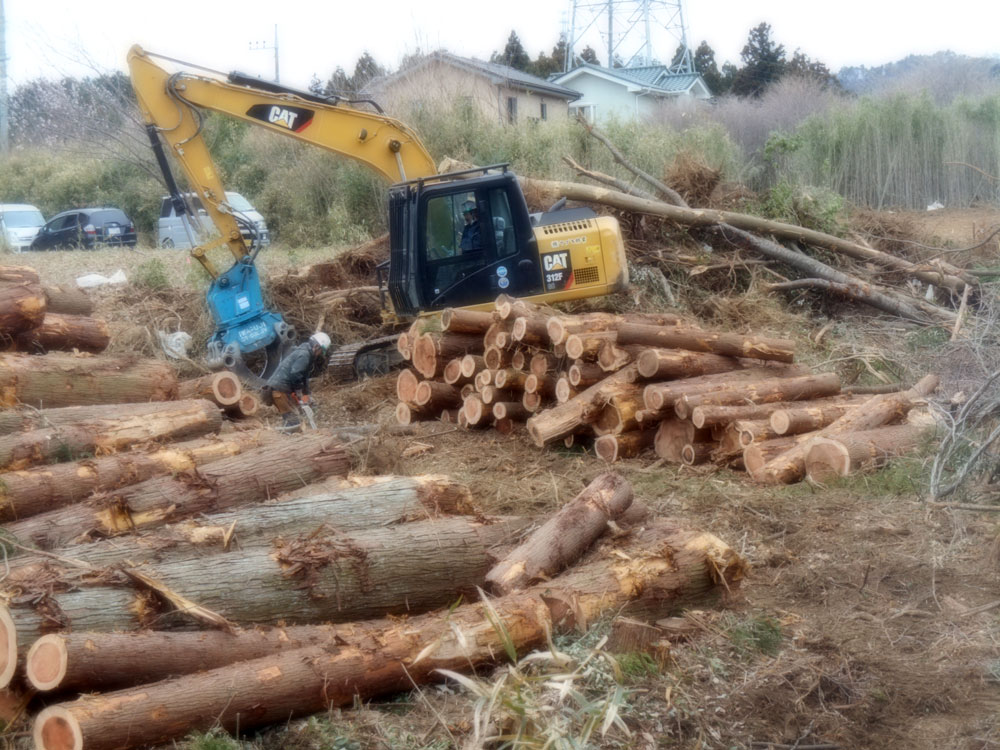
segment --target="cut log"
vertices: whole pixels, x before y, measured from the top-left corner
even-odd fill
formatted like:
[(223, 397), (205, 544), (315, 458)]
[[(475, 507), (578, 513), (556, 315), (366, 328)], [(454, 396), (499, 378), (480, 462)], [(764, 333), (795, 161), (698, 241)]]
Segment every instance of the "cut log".
[(716, 333), (680, 326), (665, 326), (661, 327), (639, 324), (625, 324), (618, 327), (617, 340), (619, 344), (639, 344), (651, 347), (683, 349), (698, 352), (707, 352), (732, 357), (742, 357), (790, 363), (794, 360), (794, 344), (791, 340), (749, 336), (726, 332)]
[(441, 375), (447, 362), (456, 357), (481, 351), (483, 347), (482, 336), (469, 333), (462, 334), (452, 333), (424, 333), (419, 336), (414, 343), (412, 360), (414, 368), (426, 379), (434, 379)]
[(759, 420), (738, 420), (732, 423), (733, 427), (738, 434), (741, 449), (750, 444), (756, 442), (761, 442), (774, 439), (782, 435), (773, 430), (769, 421), (765, 419)]
[(523, 346), (514, 351), (511, 357), (511, 367), (522, 372), (526, 372), (528, 363), (527, 356), (527, 351)]
[[(27, 553), (12, 559), (3, 587), (32, 587), (39, 576), (47, 580), (58, 580), (61, 586), (75, 587), (102, 582), (95, 572), (126, 564), (130, 566), (154, 566), (231, 553), (235, 549), (268, 546), (279, 536), (310, 534), (327, 523), (342, 532), (393, 526), (407, 522), (476, 513), (468, 487), (441, 476), (428, 475), (413, 477), (363, 477), (346, 480), (327, 481), (279, 496), (276, 501), (188, 520), (138, 535), (69, 546), (60, 550), (57, 558), (38, 556)], [(78, 568), (62, 561), (71, 559), (84, 563), (91, 568)]]
[(142, 416), (162, 411), (165, 407), (170, 408), (171, 404), (158, 401), (148, 403), (110, 404), (90, 406), (76, 406), (48, 409), (25, 408), (0, 410), (0, 435), (75, 424), (99, 420)]
[(74, 285), (42, 285), (46, 301), (46, 311), (59, 314), (89, 316), (94, 313), (94, 304), (88, 293)]
[(407, 368), (400, 371), (396, 381), (396, 391), (397, 399), (401, 402), (408, 405), (415, 405), (416, 391), (420, 381), (416, 373), (412, 370)]
[(496, 372), (490, 368), (479, 371), (476, 375), (474, 382), (475, 387), (477, 392), (480, 392), (484, 388), (492, 384), (494, 372)]
[(228, 407), (238, 404), (243, 392), (242, 386), (238, 378), (232, 372), (225, 371), (214, 373), (191, 380), (183, 381), (178, 384), (178, 397), (182, 399), (206, 399), (221, 407)]
[(413, 342), (410, 333), (404, 332), (397, 338), (396, 345), (396, 349), (405, 361), (412, 361), (412, 352)]
[(487, 350), (493, 348), (505, 349), (510, 342), (510, 332), (513, 322), (501, 321), (493, 324), (482, 337), (482, 343), (480, 348)]
[(502, 348), (492, 346), (485, 349), (483, 357), (486, 367), (492, 370), (499, 370), (509, 365), (511, 360), (512, 354), (509, 350)]
[(0, 336), (6, 338), (8, 343), (23, 332), (31, 330), (42, 324), (46, 311), (46, 301), (42, 287), (37, 283), (24, 282), (20, 283), (0, 283)]
[(614, 372), (637, 360), (641, 353), (647, 350), (647, 347), (639, 345), (630, 345), (620, 346), (610, 341), (603, 344), (598, 352), (597, 363), (604, 372)]
[(617, 434), (638, 428), (638, 422), (636, 415), (642, 406), (642, 387), (637, 384), (629, 384), (629, 386), (615, 392), (608, 397), (606, 404), (590, 422), (595, 435)]
[(674, 406), (677, 416), (683, 419), (689, 418), (694, 408), (703, 404), (730, 404), (790, 401), (830, 396), (840, 393), (840, 380), (836, 373), (822, 374), (788, 378), (777, 378), (748, 383), (717, 391), (698, 394), (686, 394), (676, 400)]
[(522, 299), (518, 299), (505, 294), (500, 294), (494, 302), (497, 316), (501, 321), (512, 321), (519, 317), (542, 315), (547, 316), (552, 313), (548, 308)]
[(628, 390), (637, 377), (634, 364), (629, 366), (611, 375), (567, 401), (547, 410), (537, 413), (527, 421), (528, 432), (537, 446), (542, 447), (563, 438), (579, 429), (584, 424), (594, 418), (599, 411), (616, 393)]
[(865, 431), (840, 434), (833, 438), (818, 437), (812, 440), (805, 460), (806, 474), (811, 480), (822, 483), (838, 477), (843, 477), (882, 467), (892, 459), (915, 450), (926, 442), (929, 430), (926, 425), (903, 424)]
[(424, 381), (418, 384), (415, 394), (415, 404), (423, 410), (431, 410), (438, 412), (445, 408), (455, 408), (463, 404), (459, 389), (447, 384), (434, 381)]
[(219, 726), (228, 731), (243, 730), (303, 715), (444, 679), (440, 670), (466, 671), (502, 658), (508, 643), (519, 654), (545, 643), (547, 634), (565, 632), (613, 613), (642, 617), (653, 611), (676, 610), (681, 602), (698, 602), (739, 585), (744, 563), (714, 536), (654, 527), (625, 540), (617, 556), (609, 558), (610, 552), (552, 582), (490, 602), (489, 610), (481, 603), (456, 606), (447, 613), (411, 617), (403, 622), (390, 620), (356, 623), (336, 629), (335, 645), (292, 650), (187, 676), (107, 694), (85, 696), (73, 702), (52, 704), (37, 716), (34, 727), (35, 746), (42, 750), (111, 750), (167, 743), (190, 732)]
[(539, 352), (534, 354), (529, 362), (529, 372), (539, 377), (543, 377), (548, 374), (554, 372), (558, 367), (559, 360), (552, 353), (546, 352)]
[(466, 398), (463, 404), (463, 411), (467, 425), (471, 427), (481, 426), (485, 426), (492, 412), (486, 406), (482, 398), (478, 395), (473, 395)]
[(843, 396), (838, 396), (812, 400), (805, 400), (793, 402), (778, 402), (759, 404), (718, 405), (704, 405), (693, 408), (689, 419), (698, 427), (709, 427), (721, 424), (725, 424), (742, 419), (768, 419), (772, 414), (782, 409), (812, 408), (843, 404), (857, 403), (860, 399), (854, 399)]
[(690, 466), (703, 464), (711, 460), (714, 452), (714, 446), (709, 443), (690, 443), (683, 446), (681, 453), (682, 463)]
[(492, 568), (486, 576), (486, 580), (497, 593), (507, 593), (524, 588), (537, 581), (550, 579), (578, 560), (607, 527), (607, 523), (620, 516), (631, 504), (633, 497), (632, 486), (622, 477), (613, 473), (604, 473), (596, 478), (526, 540)]
[(541, 409), (543, 401), (543, 397), (538, 393), (531, 393), (525, 392), (522, 397), (521, 403), (527, 411), (534, 413)]
[(585, 334), (572, 334), (565, 340), (566, 354), (570, 359), (579, 360), (596, 361), (601, 348), (605, 343), (614, 342), (617, 335), (615, 331), (602, 331), (598, 332), (589, 332)]
[(513, 402), (520, 398), (523, 392), (511, 390), (502, 389), (496, 386), (488, 385), (483, 388), (480, 392), (480, 397), (484, 404), (490, 406), (495, 403), (504, 402)]
[(462, 378), (461, 371), (461, 358), (455, 358), (448, 362), (443, 371), (442, 377), (445, 383), (459, 388), (469, 381)]
[(437, 413), (431, 406), (420, 406), (399, 402), (395, 409), (395, 414), (396, 420), (399, 425), (409, 425), (419, 421), (431, 420), (437, 417)]
[(512, 368), (505, 368), (495, 372), (493, 378), (493, 383), (498, 389), (509, 390), (524, 390), (528, 375), (522, 371)]
[(547, 325), (549, 339), (553, 345), (564, 344), (570, 335), (615, 330), (624, 323), (631, 322), (660, 326), (675, 325), (679, 323), (681, 319), (675, 315), (667, 313), (653, 313), (649, 314), (637, 313), (622, 315), (607, 313), (597, 312), (566, 316), (556, 315), (549, 318)]
[(611, 654), (647, 654), (654, 657), (657, 663), (664, 664), (669, 657), (670, 647), (669, 642), (666, 637), (666, 631), (654, 625), (636, 619), (624, 617), (616, 617), (611, 624), (611, 630), (606, 647)]
[[(463, 596), (473, 596), (496, 559), (490, 550), (509, 541), (529, 523), (518, 519), (482, 521), (457, 516), (343, 533), (322, 522), (307, 533), (289, 535), (221, 554), (142, 566), (139, 570), (160, 589), (216, 613), (238, 625), (270, 624), (279, 620), (292, 624), (351, 621), (393, 614), (415, 614), (452, 603)], [(109, 632), (184, 623), (188, 615), (148, 600), (147, 592), (128, 585), (102, 585), (52, 594), (51, 600), (36, 613), (30, 603), (12, 605), (18, 641), (30, 645), (46, 628), (45, 612), (57, 612), (64, 626), (75, 631)], [(254, 581), (253, 596), (233, 596), (233, 584), (242, 581)]]
[(543, 396), (550, 398), (555, 396), (556, 388), (556, 379), (548, 375), (540, 377), (534, 374), (530, 374), (525, 378), (524, 383), (523, 390), (528, 393), (538, 393)]
[(502, 418), (500, 419), (494, 419), (493, 424), (493, 428), (502, 435), (510, 435), (516, 428), (516, 422), (509, 418)]
[(777, 438), (773, 440), (753, 443), (745, 447), (743, 453), (743, 460), (744, 468), (749, 475), (756, 480), (760, 477), (763, 467), (769, 462), (795, 446), (816, 436), (818, 432), (811, 432)]
[[(840, 434), (863, 431), (884, 425), (904, 417), (917, 402), (925, 398), (937, 388), (939, 381), (935, 375), (927, 375), (912, 388), (904, 392), (876, 396), (854, 407), (837, 420), (817, 433), (818, 437), (834, 437)], [(770, 484), (790, 483), (801, 480), (805, 473), (805, 457), (808, 451), (808, 444), (799, 443), (785, 453), (773, 459), (763, 467), (755, 479)]]
[(237, 404), (225, 408), (225, 412), (231, 419), (247, 419), (255, 417), (260, 410), (262, 405), (260, 399), (256, 394), (248, 392), (243, 392)]
[(580, 361), (573, 364), (567, 372), (569, 384), (574, 388), (580, 390), (584, 389), (604, 379), (609, 374), (599, 364), (584, 362)]
[(858, 402), (855, 400), (846, 400), (825, 405), (800, 408), (792, 406), (777, 410), (770, 415), (769, 424), (776, 435), (798, 434), (822, 429), (842, 416)]
[(14, 537), (43, 549), (62, 546), (81, 536), (108, 536), (160, 526), (204, 513), (219, 512), (238, 505), (259, 502), (331, 475), (345, 475), (350, 467), (350, 459), (342, 445), (319, 433), (294, 437), (215, 462), (192, 473), (181, 473), (174, 477), (156, 477), (107, 496), (95, 496), (84, 502), (8, 524), (7, 531)]
[(522, 316), (515, 319), (512, 327), (511, 334), (514, 341), (533, 346), (546, 346), (550, 343), (546, 327), (548, 315), (537, 314), (530, 316)]
[(475, 334), (481, 336), (494, 324), (494, 318), (491, 312), (476, 311), (463, 309), (447, 308), (441, 312), (441, 320), (442, 330), (449, 333), (460, 333)]
[(204, 438), (143, 452), (134, 450), (127, 453), (4, 473), (0, 485), (0, 522), (5, 523), (32, 516), (79, 502), (95, 492), (107, 492), (138, 483), (154, 476), (191, 471), (197, 467), (232, 456), (273, 441), (275, 433), (268, 431), (236, 432), (223, 437)]
[(473, 379), (478, 372), (486, 368), (485, 360), (481, 355), (467, 354), (461, 359), (461, 375), (469, 382)]
[(40, 279), (38, 273), (34, 268), (27, 266), (10, 266), (4, 265), (0, 267), (0, 283), (7, 284), (39, 283)]
[(42, 357), (19, 354), (0, 354), (0, 406), (9, 407), (21, 403), (38, 408), (51, 408), (67, 406), (175, 400), (177, 396), (177, 379), (173, 368), (165, 362), (124, 357), (95, 357), (52, 354)]
[(506, 419), (515, 422), (521, 422), (526, 421), (531, 414), (525, 406), (520, 402), (498, 402), (493, 404), (492, 409), (493, 418), (497, 420), (502, 420)]
[(682, 463), (683, 459), (682, 452), (685, 445), (711, 441), (711, 430), (704, 429), (700, 430), (694, 427), (690, 422), (674, 418), (663, 419), (656, 431), (654, 439), (654, 448), (657, 456), (671, 463)]
[(777, 377), (792, 377), (804, 374), (802, 369), (797, 367), (785, 368), (758, 367), (723, 373), (699, 376), (663, 383), (653, 383), (646, 386), (643, 393), (644, 404), (647, 411), (662, 412), (664, 416), (673, 415), (675, 403), (680, 397), (731, 389), (736, 386)]
[(20, 351), (36, 354), (52, 351), (77, 351), (93, 353), (104, 352), (110, 341), (110, 331), (105, 320), (86, 316), (61, 314), (47, 311), (40, 325), (17, 335), (14, 348)]
[(696, 352), (680, 349), (653, 348), (644, 350), (637, 359), (639, 377), (649, 380), (664, 380), (676, 378), (689, 378), (694, 376), (716, 374), (740, 369), (744, 366), (737, 358), (702, 352)]
[(116, 452), (144, 442), (190, 439), (220, 430), (222, 420), (221, 413), (216, 405), (204, 400), (185, 401), (162, 403), (159, 410), (139, 416), (127, 416), (119, 419), (105, 418), (0, 436), (0, 468), (7, 471), (24, 469), (41, 464), (77, 460), (81, 457)]
[(647, 429), (645, 430), (633, 430), (616, 434), (610, 434), (601, 436), (596, 439), (594, 445), (595, 453), (607, 462), (612, 463), (623, 459), (636, 457), (653, 444), (657, 430)]

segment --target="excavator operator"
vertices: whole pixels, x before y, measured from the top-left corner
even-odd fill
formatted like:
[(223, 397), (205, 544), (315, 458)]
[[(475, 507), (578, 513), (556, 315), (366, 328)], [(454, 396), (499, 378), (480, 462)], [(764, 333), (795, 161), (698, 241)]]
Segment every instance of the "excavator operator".
[(301, 420), (297, 408), (299, 404), (310, 405), (309, 377), (322, 371), (326, 364), (331, 341), (330, 337), (322, 332), (316, 332), (306, 341), (298, 345), (282, 360), (264, 388), (264, 400), (273, 404), (282, 416), (283, 424), (279, 429), (284, 432), (295, 432), (301, 429)]
[(475, 251), (483, 249), (478, 211), (474, 202), (469, 199), (462, 204), (462, 213), (465, 224), (462, 230), (460, 241), (460, 251), (463, 253)]

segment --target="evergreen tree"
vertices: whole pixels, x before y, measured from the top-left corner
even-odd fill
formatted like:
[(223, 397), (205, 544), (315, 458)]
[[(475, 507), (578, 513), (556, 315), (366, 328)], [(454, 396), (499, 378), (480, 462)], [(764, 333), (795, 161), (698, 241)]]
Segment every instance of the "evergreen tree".
[(369, 82), (386, 74), (386, 71), (366, 50), (356, 63), (353, 75), (351, 79), (351, 90), (356, 93), (361, 91)]
[(580, 59), (584, 62), (596, 65), (601, 65), (596, 52), (588, 45), (584, 49), (580, 55)]
[(795, 76), (814, 80), (827, 88), (842, 90), (842, 86), (836, 77), (830, 71), (826, 65), (818, 61), (814, 61), (797, 49), (786, 68), (785, 75)]
[(776, 44), (771, 38), (771, 26), (765, 22), (750, 30), (747, 44), (743, 48), (741, 55), (744, 65), (737, 73), (733, 82), (732, 92), (740, 96), (759, 97), (768, 86), (780, 79), (785, 72), (788, 64), (786, 59), (784, 45)]
[(706, 41), (702, 41), (695, 51), (693, 57), (694, 68), (702, 77), (711, 94), (715, 96), (719, 96), (727, 92), (729, 81), (725, 81), (723, 76), (718, 67), (714, 51)]
[(515, 31), (512, 31), (505, 46), (504, 50), (500, 53), (495, 52), (491, 55), (490, 62), (503, 65), (527, 72), (530, 68), (532, 64), (530, 57), (523, 46)]

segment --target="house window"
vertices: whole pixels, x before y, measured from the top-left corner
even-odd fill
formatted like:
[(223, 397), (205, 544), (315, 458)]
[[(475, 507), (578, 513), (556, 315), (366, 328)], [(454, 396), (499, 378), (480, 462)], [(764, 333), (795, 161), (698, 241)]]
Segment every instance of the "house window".
[(517, 97), (507, 97), (507, 115), (509, 123), (515, 123), (517, 119)]
[(540, 104), (540, 120), (547, 120), (547, 103), (543, 101)]
[(569, 113), (572, 118), (582, 115), (588, 123), (592, 123), (596, 122), (596, 104), (583, 104), (583, 105), (570, 106)]

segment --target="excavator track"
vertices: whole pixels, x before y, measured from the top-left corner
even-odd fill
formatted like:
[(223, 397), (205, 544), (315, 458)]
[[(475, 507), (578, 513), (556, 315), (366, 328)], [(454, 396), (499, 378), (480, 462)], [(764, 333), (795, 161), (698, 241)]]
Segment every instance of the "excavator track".
[(387, 374), (404, 360), (395, 347), (400, 334), (394, 334), (367, 341), (341, 346), (329, 356), (327, 371), (335, 380), (346, 381)]

